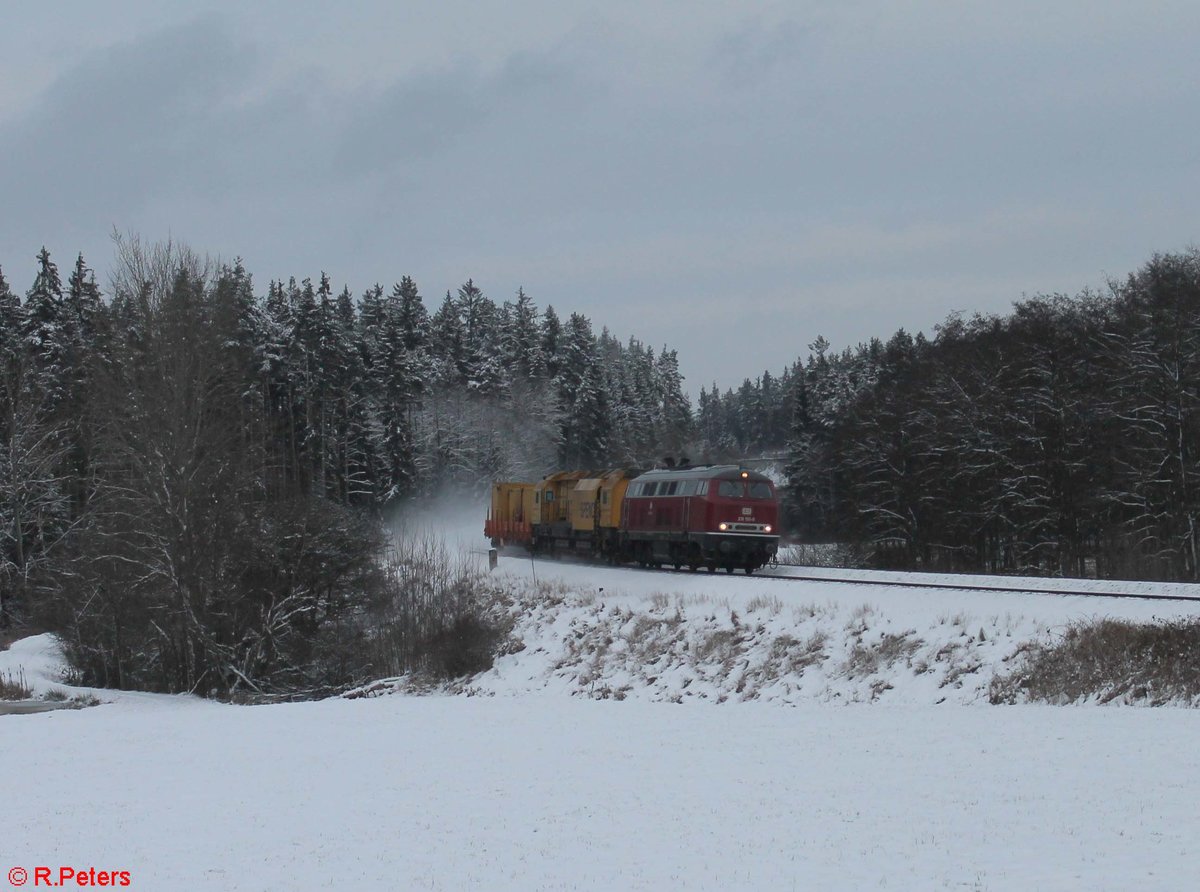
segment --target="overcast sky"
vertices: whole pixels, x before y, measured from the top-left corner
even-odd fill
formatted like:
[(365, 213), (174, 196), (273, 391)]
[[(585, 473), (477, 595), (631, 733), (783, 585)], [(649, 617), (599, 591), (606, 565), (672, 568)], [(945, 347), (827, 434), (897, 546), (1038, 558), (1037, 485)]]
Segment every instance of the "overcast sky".
[(329, 275), (356, 292), (412, 274), (430, 306), (470, 276), (499, 303), (522, 286), (541, 305), (583, 312), (618, 336), (677, 347), (689, 389), (780, 370), (821, 333), (838, 348), (903, 328), (929, 331), (951, 311), (1004, 311), (1024, 294), (1079, 290), (1129, 272), (1157, 251), (1181, 250), (1200, 242), (1200, 2), (1011, 2), (570, 3), (562, 0), (479, 3), (7, 2), (0, 7), (0, 265), (16, 290), (28, 289), (41, 244), (66, 268), (79, 250), (106, 279), (113, 227), (152, 239), (173, 237), (226, 260), (241, 254), (261, 290), (272, 277)]

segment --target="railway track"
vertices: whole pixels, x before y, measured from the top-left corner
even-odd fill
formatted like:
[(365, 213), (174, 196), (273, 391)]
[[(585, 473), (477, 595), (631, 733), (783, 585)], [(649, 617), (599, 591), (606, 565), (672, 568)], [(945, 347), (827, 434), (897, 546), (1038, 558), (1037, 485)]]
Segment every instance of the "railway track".
[[(783, 575), (776, 571), (790, 565), (780, 565), (777, 569), (764, 568), (748, 577), (738, 572), (737, 577), (798, 583), (814, 582), (827, 584), (949, 590), (1011, 594), (1059, 596), (1200, 603), (1200, 594), (1180, 594), (1101, 590), (1077, 588), (1039, 588), (946, 581), (940, 574), (928, 574), (929, 580), (905, 580), (862, 578), (857, 579), (826, 575), (805, 575), (801, 576)], [(668, 566), (656, 569), (631, 566), (608, 566), (604, 569), (641, 573), (645, 572), (697, 575), (686, 569), (676, 570)], [(576, 563), (589, 563), (561, 555), (555, 558), (539, 557), (551, 563), (562, 561)]]
[(1074, 596), (1183, 602), (1200, 602), (1200, 595), (1172, 594), (1137, 592), (1113, 592), (1090, 589), (1036, 588), (996, 585), (985, 585), (956, 582), (886, 580), (882, 579), (852, 579), (834, 576), (793, 576), (776, 574), (768, 571), (755, 574), (755, 578), (797, 582), (815, 582), (850, 585), (861, 585), (1004, 593), (1032, 595)]

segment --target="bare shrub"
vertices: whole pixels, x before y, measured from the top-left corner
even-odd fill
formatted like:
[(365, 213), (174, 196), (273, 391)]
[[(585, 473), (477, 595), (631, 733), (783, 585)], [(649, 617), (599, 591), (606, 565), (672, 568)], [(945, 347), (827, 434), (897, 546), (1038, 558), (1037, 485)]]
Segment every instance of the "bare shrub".
[(30, 699), (34, 696), (27, 684), (23, 672), (19, 671), (15, 675), (11, 673), (0, 673), (0, 701), (13, 701)]
[(1012, 703), (1023, 701), (1066, 703), (1095, 699), (1103, 703), (1114, 702), (1156, 705), (1178, 702), (1200, 704), (1200, 620), (1195, 619), (1142, 623), (1108, 619), (1072, 624), (1057, 641), (1029, 646), (1022, 651), (1016, 667), (1006, 675), (994, 677), (988, 693), (992, 703)]
[(177, 535), (192, 543), (196, 557), (187, 574), (175, 571), (166, 544), (158, 552), (142, 538), (118, 539), (98, 535), (95, 550), (84, 550), (63, 587), (74, 594), (56, 605), (62, 614), (54, 625), (79, 683), (99, 687), (192, 693), (224, 698), (301, 698), (326, 695), (365, 680), (371, 671), (363, 650), (365, 606), (379, 586), (378, 554), (380, 534), (371, 520), (326, 500), (298, 499), (271, 505), (244, 505), (218, 532), (215, 518), (207, 540), (191, 529)]
[(450, 550), (442, 539), (424, 532), (412, 535), (402, 534), (386, 552), (383, 569), (383, 582), (370, 620), (369, 660), (377, 675), (393, 676), (414, 673), (440, 679), (458, 678), (490, 669), (507, 632), (507, 625), (497, 614), (498, 594), (488, 578), (466, 554)]
[(470, 612), (464, 612), (455, 617), (450, 625), (423, 640), (421, 650), (421, 666), (427, 673), (444, 678), (458, 678), (476, 674), (492, 667), (497, 649), (503, 636), (499, 628), (481, 616)]

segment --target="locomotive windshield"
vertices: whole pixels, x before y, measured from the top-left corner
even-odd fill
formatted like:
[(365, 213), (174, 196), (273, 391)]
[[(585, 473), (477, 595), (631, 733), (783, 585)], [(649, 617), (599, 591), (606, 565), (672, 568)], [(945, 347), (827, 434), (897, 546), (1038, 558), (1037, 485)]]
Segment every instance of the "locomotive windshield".
[(719, 482), (718, 495), (727, 498), (743, 498), (748, 497), (752, 499), (769, 499), (774, 497), (770, 483), (760, 481), (745, 483), (735, 480), (723, 480)]

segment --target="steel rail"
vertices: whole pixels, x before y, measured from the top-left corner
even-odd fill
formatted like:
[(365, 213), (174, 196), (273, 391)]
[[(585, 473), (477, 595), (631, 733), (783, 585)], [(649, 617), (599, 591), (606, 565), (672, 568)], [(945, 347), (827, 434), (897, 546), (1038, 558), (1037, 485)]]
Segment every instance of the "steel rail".
[[(1200, 603), (1200, 595), (1182, 595), (1102, 591), (1082, 589), (1035, 589), (1012, 586), (986, 585), (953, 582), (858, 579), (830, 576), (800, 576), (778, 575), (768, 571), (758, 571), (749, 575), (740, 572), (740, 578), (800, 582), (816, 582), (845, 585), (898, 587), (1030, 595), (1068, 596)], [(534, 560), (552, 565), (557, 562), (602, 566), (607, 570), (624, 570), (632, 572), (660, 572), (698, 576), (702, 573), (682, 568), (676, 570), (668, 565), (657, 568), (625, 565), (610, 565), (590, 560), (583, 555), (561, 554), (553, 556), (539, 554)], [(732, 579), (734, 574), (711, 573), (714, 578), (722, 574)], [(944, 574), (928, 574), (936, 577)]]
[(1101, 597), (1127, 599), (1200, 602), (1200, 595), (1181, 595), (1102, 591), (1078, 589), (1052, 589), (970, 584), (966, 583), (855, 579), (825, 576), (793, 576), (758, 573), (753, 578), (803, 582), (819, 582), (852, 585), (866, 585), (917, 588), (1038, 595)]

